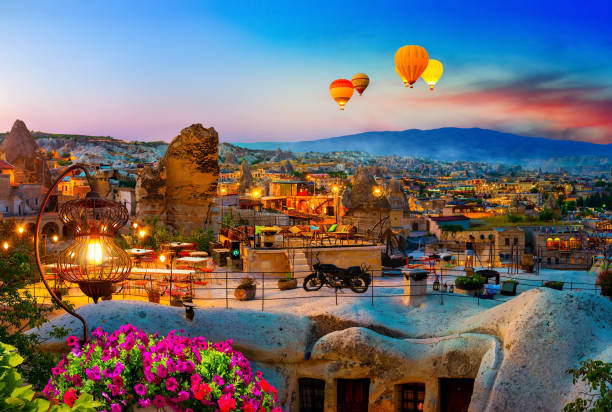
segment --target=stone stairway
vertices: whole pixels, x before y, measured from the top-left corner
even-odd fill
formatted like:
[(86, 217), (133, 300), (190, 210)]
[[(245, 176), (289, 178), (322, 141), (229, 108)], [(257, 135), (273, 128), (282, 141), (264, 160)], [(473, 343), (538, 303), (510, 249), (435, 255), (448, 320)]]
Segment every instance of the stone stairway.
[(310, 274), (311, 270), (306, 257), (304, 251), (300, 250), (296, 250), (293, 261), (293, 267), (291, 268), (295, 275), (295, 277), (304, 277)]

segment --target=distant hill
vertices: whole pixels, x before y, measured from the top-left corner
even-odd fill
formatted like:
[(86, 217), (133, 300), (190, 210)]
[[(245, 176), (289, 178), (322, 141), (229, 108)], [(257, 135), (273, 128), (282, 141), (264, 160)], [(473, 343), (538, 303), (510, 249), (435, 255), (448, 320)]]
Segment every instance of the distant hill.
[(288, 142), (235, 143), (240, 146), (253, 149), (273, 150), (277, 148), (299, 152), (328, 152), (352, 150), (364, 151), (378, 155), (395, 155), (430, 158), (447, 161), (458, 160), (484, 161), (498, 163), (508, 163), (534, 167), (539, 166), (548, 167), (603, 166), (610, 163), (612, 158), (612, 146), (567, 140), (557, 140), (533, 137), (526, 137), (513, 134), (478, 128), (450, 128), (427, 130), (412, 129), (403, 131), (392, 131), (370, 132), (310, 141)]

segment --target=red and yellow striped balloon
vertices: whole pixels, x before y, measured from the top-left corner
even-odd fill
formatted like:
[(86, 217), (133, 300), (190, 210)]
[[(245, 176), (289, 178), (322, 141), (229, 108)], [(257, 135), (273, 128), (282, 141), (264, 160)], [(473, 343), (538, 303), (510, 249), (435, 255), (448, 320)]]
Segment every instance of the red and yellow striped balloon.
[(366, 74), (362, 73), (357, 73), (359, 74), (354, 75), (351, 80), (354, 87), (358, 92), (361, 97), (362, 94), (368, 86), (370, 81), (368, 76)]
[(332, 82), (329, 87), (331, 96), (336, 102), (340, 106), (340, 110), (344, 110), (344, 106), (349, 100), (352, 96), (354, 92), (354, 88), (353, 84), (350, 80), (344, 79), (337, 79)]
[(398, 71), (399, 75), (407, 80), (411, 88), (428, 66), (429, 58), (427, 51), (423, 47), (415, 45), (408, 45), (402, 47), (396, 52), (395, 59), (396, 70)]

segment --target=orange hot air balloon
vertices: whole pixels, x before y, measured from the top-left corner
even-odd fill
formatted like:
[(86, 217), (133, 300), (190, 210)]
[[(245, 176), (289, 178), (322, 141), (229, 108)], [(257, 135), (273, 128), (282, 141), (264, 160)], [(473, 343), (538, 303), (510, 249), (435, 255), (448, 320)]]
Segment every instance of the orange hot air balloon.
[(427, 51), (423, 47), (415, 45), (402, 46), (396, 53), (395, 58), (395, 63), (398, 73), (407, 80), (411, 88), (428, 66), (429, 58)]
[(395, 68), (397, 74), (398, 74), (402, 81), (405, 87), (409, 87), (409, 85), (408, 81), (399, 71), (396, 65)]
[(361, 97), (362, 94), (368, 86), (369, 84), (369, 78), (366, 74), (362, 73), (358, 73), (352, 77), (352, 83), (354, 87), (355, 90), (357, 90)]
[(352, 82), (346, 79), (337, 79), (330, 84), (330, 93), (332, 97), (340, 107), (340, 110), (344, 110), (344, 106), (349, 100), (352, 96), (354, 92), (354, 87)]

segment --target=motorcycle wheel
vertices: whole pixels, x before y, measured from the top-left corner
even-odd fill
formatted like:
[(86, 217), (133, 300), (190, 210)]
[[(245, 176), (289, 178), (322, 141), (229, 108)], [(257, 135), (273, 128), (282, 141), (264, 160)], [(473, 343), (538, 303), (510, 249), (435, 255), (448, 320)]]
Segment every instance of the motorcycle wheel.
[(353, 292), (358, 293), (363, 293), (367, 291), (369, 283), (364, 275), (360, 275), (356, 277), (355, 277), (350, 280), (350, 288)]
[(303, 289), (308, 292), (312, 291), (316, 291), (320, 289), (323, 285), (323, 281), (318, 277), (316, 273), (312, 273), (305, 278), (303, 284)]

